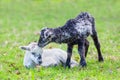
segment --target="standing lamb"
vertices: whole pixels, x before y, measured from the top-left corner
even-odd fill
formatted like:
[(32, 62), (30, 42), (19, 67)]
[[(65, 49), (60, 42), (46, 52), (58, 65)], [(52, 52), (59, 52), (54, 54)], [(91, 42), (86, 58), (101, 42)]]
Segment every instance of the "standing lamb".
[(68, 20), (64, 26), (56, 28), (46, 28), (41, 30), (40, 39), (39, 37), (38, 45), (39, 47), (43, 47), (52, 42), (59, 43), (66, 43), (67, 45), (67, 54), (66, 67), (67, 65), (70, 69), (70, 64), (72, 53), (73, 47), (76, 43), (78, 46), (78, 51), (80, 55), (81, 60), (80, 61), (80, 65), (83, 67), (87, 65), (86, 63), (85, 56), (85, 42), (86, 38), (90, 35), (92, 38), (96, 47), (98, 54), (98, 59), (99, 61), (103, 61), (103, 59), (100, 48), (100, 44), (98, 40), (97, 32), (95, 28), (95, 23), (94, 19), (90, 14), (86, 12), (83, 12), (79, 14), (76, 18)]
[[(64, 51), (60, 49), (55, 48), (53, 49), (44, 49), (40, 48), (36, 50), (36, 47), (38, 47), (36, 42), (33, 42), (31, 43), (27, 46), (22, 46), (21, 49), (26, 51), (24, 58), (24, 63), (23, 63), (26, 68), (33, 68), (37, 66), (35, 65), (40, 65), (44, 67), (55, 66), (57, 66), (61, 64), (64, 66), (66, 62), (67, 57), (67, 53)], [(72, 58), (70, 65), (72, 66), (70, 67), (78, 66), (78, 63), (74, 60)]]

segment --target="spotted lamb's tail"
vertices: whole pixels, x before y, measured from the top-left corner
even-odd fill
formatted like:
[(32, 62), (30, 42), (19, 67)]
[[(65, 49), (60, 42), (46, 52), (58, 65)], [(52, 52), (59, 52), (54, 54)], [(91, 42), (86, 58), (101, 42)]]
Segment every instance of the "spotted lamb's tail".
[(75, 18), (76, 20), (83, 19), (87, 19), (92, 23), (94, 23), (94, 17), (90, 14), (86, 12), (82, 12)]

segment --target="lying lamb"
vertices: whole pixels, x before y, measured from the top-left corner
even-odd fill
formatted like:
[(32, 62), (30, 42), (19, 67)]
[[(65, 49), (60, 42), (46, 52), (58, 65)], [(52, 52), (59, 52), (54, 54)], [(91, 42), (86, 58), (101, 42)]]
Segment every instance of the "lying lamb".
[[(36, 42), (34, 42), (30, 43), (28, 46), (24, 46), (20, 47), (22, 50), (26, 50), (26, 53), (24, 57), (24, 66), (27, 68), (33, 68), (37, 66), (38, 65), (40, 65), (44, 67), (55, 66), (57, 66), (61, 64), (64, 66), (66, 62), (67, 57), (67, 53), (64, 51), (60, 49), (55, 48), (53, 49), (45, 49), (39, 48), (39, 51), (37, 47), (38, 47)], [(79, 64), (74, 60), (72, 58), (70, 65), (71, 63), (71, 67), (77, 66)]]

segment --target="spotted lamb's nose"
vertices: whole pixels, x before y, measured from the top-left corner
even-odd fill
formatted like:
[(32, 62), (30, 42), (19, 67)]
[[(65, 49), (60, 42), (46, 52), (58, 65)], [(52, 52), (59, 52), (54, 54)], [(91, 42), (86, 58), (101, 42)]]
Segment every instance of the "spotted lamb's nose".
[(40, 47), (44, 47), (42, 44), (38, 43), (39, 48)]

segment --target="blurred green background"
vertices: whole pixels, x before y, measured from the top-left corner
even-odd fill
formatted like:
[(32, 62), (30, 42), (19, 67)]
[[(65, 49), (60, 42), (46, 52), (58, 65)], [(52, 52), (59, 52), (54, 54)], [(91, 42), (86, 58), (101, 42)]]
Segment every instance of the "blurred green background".
[[(118, 0), (0, 0), (0, 80), (119, 80), (120, 76), (120, 44), (120, 22), (119, 24), (120, 18), (120, 1)], [(96, 23), (96, 27), (101, 45), (101, 47), (102, 53), (105, 59), (104, 63), (98, 63), (97, 60), (97, 52), (94, 46), (93, 42), (89, 36), (88, 40), (90, 41), (90, 47), (89, 49), (87, 58), (86, 58), (88, 66), (84, 69), (75, 68), (71, 69), (65, 69), (61, 66), (49, 68), (38, 68), (30, 70), (28, 70), (23, 66), (23, 62), (24, 52), (19, 49), (19, 46), (26, 45), (30, 42), (39, 40), (39, 35), (36, 34), (44, 27), (52, 27), (52, 28), (61, 26), (65, 24), (65, 23), (68, 19), (76, 17), (80, 12), (89, 12), (91, 15), (95, 17)], [(56, 47), (61, 49), (66, 50), (66, 45), (64, 44), (58, 44), (52, 43), (45, 47), (46, 48), (52, 48)], [(77, 46), (75, 46), (73, 53), (73, 58), (79, 61), (79, 56), (77, 50)]]

